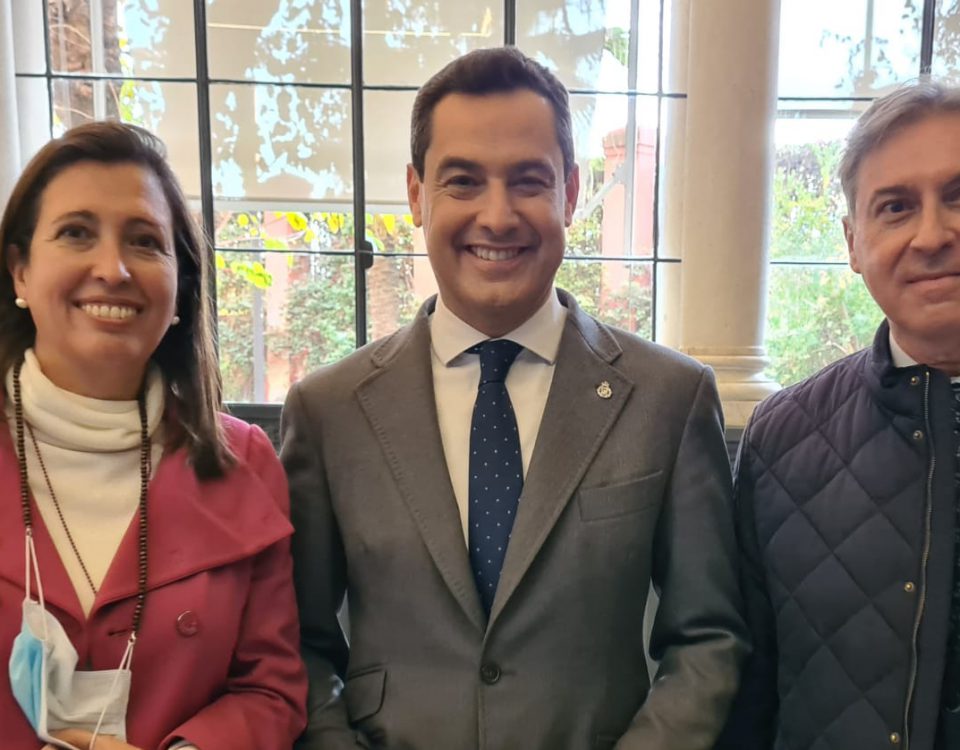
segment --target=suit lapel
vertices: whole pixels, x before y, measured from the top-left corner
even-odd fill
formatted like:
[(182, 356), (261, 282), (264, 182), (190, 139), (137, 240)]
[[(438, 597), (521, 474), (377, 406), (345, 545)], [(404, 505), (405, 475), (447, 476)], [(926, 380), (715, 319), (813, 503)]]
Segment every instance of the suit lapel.
[(359, 402), (374, 432), (405, 503), (440, 574), (469, 619), (481, 632), (486, 627), (486, 618), (480, 603), (467, 554), (458, 507), (450, 480), (439, 430), (432, 376), (428, 301), (411, 325), (388, 339), (372, 355), (378, 367), (356, 390)]
[(633, 388), (633, 384), (611, 365), (621, 352), (619, 345), (607, 330), (581, 311), (570, 296), (561, 292), (561, 299), (568, 308), (568, 316), (558, 352), (556, 368), (521, 497), (490, 619), (491, 626), (527, 571), (618, 417)]

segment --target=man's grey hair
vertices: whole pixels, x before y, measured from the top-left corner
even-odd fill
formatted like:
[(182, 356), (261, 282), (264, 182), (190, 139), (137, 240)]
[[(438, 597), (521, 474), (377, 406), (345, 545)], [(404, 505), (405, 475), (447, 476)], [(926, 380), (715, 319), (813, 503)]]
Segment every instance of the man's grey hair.
[(890, 137), (906, 127), (934, 115), (960, 113), (960, 87), (930, 80), (921, 80), (904, 85), (873, 102), (857, 121), (847, 138), (845, 150), (839, 166), (839, 174), (841, 185), (847, 201), (848, 215), (854, 215), (858, 174), (863, 159), (886, 142)]

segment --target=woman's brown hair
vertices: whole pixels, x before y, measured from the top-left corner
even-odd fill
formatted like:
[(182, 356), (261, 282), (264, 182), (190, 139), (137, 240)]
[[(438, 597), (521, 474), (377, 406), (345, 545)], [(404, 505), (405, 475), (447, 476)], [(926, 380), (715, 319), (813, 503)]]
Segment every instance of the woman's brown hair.
[(168, 329), (152, 357), (164, 376), (172, 447), (185, 447), (199, 479), (221, 477), (234, 459), (226, 443), (218, 414), (222, 407), (220, 375), (214, 345), (213, 308), (210, 296), (210, 245), (201, 239), (179, 184), (166, 159), (166, 149), (159, 139), (140, 127), (112, 122), (99, 122), (82, 125), (47, 143), (31, 160), (15, 185), (0, 223), (0, 376), (8, 371), (34, 343), (36, 330), (28, 310), (20, 310), (14, 302), (16, 296), (9, 266), (10, 248), (15, 247), (22, 261), (27, 262), (45, 187), (64, 169), (84, 161), (105, 164), (132, 163), (150, 170), (159, 180), (170, 209), (178, 271), (177, 313), (181, 323)]

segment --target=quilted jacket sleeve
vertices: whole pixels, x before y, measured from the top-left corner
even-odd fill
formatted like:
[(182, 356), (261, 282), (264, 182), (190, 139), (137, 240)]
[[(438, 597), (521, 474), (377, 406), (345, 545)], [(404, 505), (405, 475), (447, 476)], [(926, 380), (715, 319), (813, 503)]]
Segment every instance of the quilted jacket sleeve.
[(753, 649), (744, 666), (740, 687), (724, 730), (714, 750), (769, 750), (773, 747), (778, 709), (776, 623), (766, 584), (766, 578), (758, 542), (755, 521), (755, 484), (762, 465), (751, 443), (756, 439), (749, 424), (742, 438), (736, 463), (734, 489), (737, 524), (736, 530), (740, 557), (740, 573), (747, 623), (752, 635)]

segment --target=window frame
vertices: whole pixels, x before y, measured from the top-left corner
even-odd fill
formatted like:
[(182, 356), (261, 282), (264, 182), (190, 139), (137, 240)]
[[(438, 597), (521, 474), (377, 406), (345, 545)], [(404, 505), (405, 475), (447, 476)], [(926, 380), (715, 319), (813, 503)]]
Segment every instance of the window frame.
[[(813, 108), (805, 111), (803, 106), (808, 104), (815, 105), (833, 102), (854, 105), (858, 103), (869, 104), (879, 96), (840, 95), (842, 96), (778, 96), (777, 103), (776, 120), (786, 119), (791, 116), (801, 120), (807, 117), (830, 116), (831, 110)], [(937, 0), (924, 0), (922, 11), (920, 29), (921, 35), (920, 55), (916, 72), (918, 77), (930, 75), (932, 68), (937, 18)], [(849, 262), (844, 260), (792, 259), (779, 259), (769, 258), (767, 262), (767, 271), (791, 268), (798, 269), (849, 269)], [(867, 15), (871, 15), (874, 0), (868, 0)], [(764, 322), (765, 330), (770, 315), (768, 303)], [(764, 345), (766, 348), (767, 338), (765, 333)]]
[[(665, 256), (661, 247), (662, 149), (665, 108), (671, 100), (686, 99), (686, 93), (665, 90), (664, 43), (667, 0), (651, 0), (659, 5), (659, 17), (656, 91), (640, 91), (637, 86), (640, 62), (639, 45), (640, 0), (631, 1), (626, 90), (619, 91), (570, 87), (570, 95), (623, 95), (627, 103), (626, 138), (623, 183), (626, 190), (624, 205), (624, 237), (632, 238), (636, 220), (634, 189), (636, 172), (637, 104), (643, 98), (655, 99), (657, 113), (653, 169), (652, 252), (642, 255), (625, 254), (569, 257), (564, 262), (612, 263), (627, 262), (650, 267), (651, 340), (658, 339), (658, 318), (662, 301), (659, 286), (662, 266), (681, 263), (681, 257)], [(209, 71), (206, 0), (192, 0), (195, 64), (195, 76), (116, 75), (99, 73), (54, 71), (52, 50), (50, 0), (34, 0), (41, 5), (44, 40), (44, 72), (15, 72), (16, 79), (45, 79), (50, 138), (55, 124), (55, 85), (65, 81), (129, 81), (147, 83), (181, 83), (196, 86), (199, 175), (199, 214), (201, 227), (210, 242), (210, 292), (216, 310), (217, 253), (274, 252), (267, 250), (221, 247), (216, 243), (211, 98), (212, 87), (223, 84), (247, 87), (265, 85), (269, 82), (215, 77)], [(416, 92), (417, 86), (368, 85), (363, 82), (364, 34), (363, 0), (350, 0), (350, 84), (314, 84), (297, 81), (288, 85), (348, 90), (351, 98), (353, 251), (309, 250), (305, 254), (343, 258), (352, 256), (354, 271), (354, 327), (355, 349), (368, 343), (368, 290), (366, 274), (377, 257), (423, 257), (423, 253), (378, 253), (367, 238), (367, 213), (372, 209), (366, 199), (366, 169), (364, 141), (364, 101), (366, 93), (379, 91)], [(517, 44), (518, 0), (503, 0), (503, 45)], [(230, 403), (229, 408), (235, 412), (247, 411), (259, 419), (270, 413), (279, 413), (280, 404), (255, 401)], [(93, 5), (116, 0), (92, 0), (91, 5), (91, 27), (95, 22)], [(282, 86), (288, 83), (279, 81), (268, 83)]]

